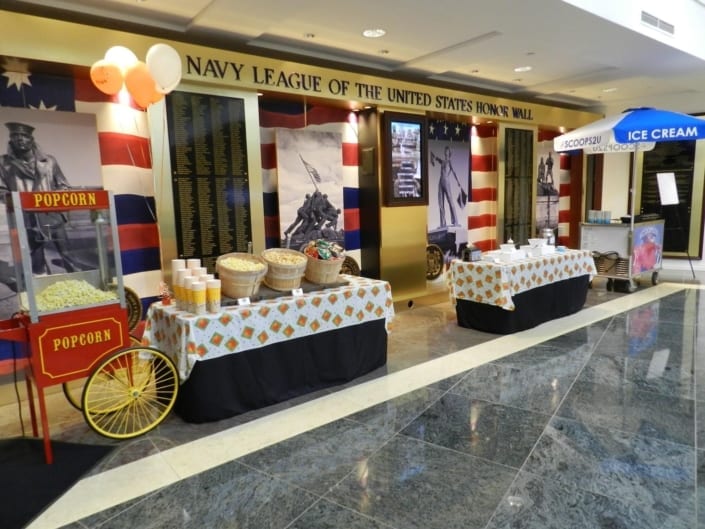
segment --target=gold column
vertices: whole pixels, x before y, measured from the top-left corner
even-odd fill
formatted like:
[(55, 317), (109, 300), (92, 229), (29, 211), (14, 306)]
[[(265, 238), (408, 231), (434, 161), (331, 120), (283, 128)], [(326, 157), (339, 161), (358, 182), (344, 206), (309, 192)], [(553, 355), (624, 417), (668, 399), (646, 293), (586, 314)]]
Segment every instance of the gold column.
[(426, 284), (427, 206), (406, 206), (404, 207), (382, 207), (381, 212), (381, 247), (380, 251), (381, 273), (381, 278), (390, 282), (395, 301), (426, 295)]

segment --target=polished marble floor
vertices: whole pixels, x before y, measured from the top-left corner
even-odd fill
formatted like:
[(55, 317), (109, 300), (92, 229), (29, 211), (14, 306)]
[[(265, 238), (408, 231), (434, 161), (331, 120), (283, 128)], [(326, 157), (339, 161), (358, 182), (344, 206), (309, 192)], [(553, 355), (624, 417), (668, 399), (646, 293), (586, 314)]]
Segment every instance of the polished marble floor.
[[(452, 305), (442, 299), (398, 311), (390, 329), (388, 365), (351, 384), (216, 423), (201, 425), (184, 424), (176, 416), (143, 438), (120, 443), (108, 458), (32, 523), (29, 528), (324, 528), (493, 528), (705, 528), (705, 342), (699, 331), (705, 318), (699, 281), (691, 281), (686, 274), (662, 272), (660, 285), (641, 287), (632, 294), (609, 293), (597, 278), (582, 312), (506, 337), (458, 328)], [(72, 441), (102, 442), (58, 394), (51, 397), (52, 438)], [(0, 410), (3, 437), (19, 434), (16, 406)]]

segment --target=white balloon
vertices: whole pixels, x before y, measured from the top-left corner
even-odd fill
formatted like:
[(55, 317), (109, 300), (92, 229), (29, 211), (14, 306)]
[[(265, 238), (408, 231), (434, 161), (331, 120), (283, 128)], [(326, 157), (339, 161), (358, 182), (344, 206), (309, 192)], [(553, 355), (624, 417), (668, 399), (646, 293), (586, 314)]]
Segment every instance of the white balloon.
[(104, 59), (118, 66), (124, 75), (128, 69), (138, 62), (137, 56), (129, 48), (122, 46), (113, 46), (107, 50)]
[(180, 82), (182, 75), (182, 66), (181, 59), (177, 51), (172, 47), (166, 44), (160, 43), (154, 45), (148, 50), (145, 61), (149, 71), (153, 78), (158, 92), (166, 94), (172, 91)]

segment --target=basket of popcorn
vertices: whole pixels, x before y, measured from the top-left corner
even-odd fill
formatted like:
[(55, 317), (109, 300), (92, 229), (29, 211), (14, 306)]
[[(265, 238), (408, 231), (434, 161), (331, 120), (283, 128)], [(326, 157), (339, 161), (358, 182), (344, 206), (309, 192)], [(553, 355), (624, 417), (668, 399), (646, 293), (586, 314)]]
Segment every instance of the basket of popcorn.
[(307, 257), (302, 253), (295, 250), (280, 248), (272, 248), (263, 251), (261, 255), (268, 265), (267, 273), (264, 277), (264, 283), (269, 287), (275, 290), (284, 291), (299, 288), (307, 263)]
[(307, 257), (307, 264), (305, 272), (305, 276), (307, 280), (313, 283), (322, 285), (335, 283), (338, 279), (343, 262), (345, 258), (343, 249), (340, 245), (319, 239), (308, 243), (303, 252)]
[(268, 268), (266, 261), (260, 257), (252, 254), (235, 252), (222, 255), (217, 258), (215, 266), (216, 270), (221, 281), (221, 290), (224, 295), (233, 298), (241, 298), (253, 296), (257, 293)]

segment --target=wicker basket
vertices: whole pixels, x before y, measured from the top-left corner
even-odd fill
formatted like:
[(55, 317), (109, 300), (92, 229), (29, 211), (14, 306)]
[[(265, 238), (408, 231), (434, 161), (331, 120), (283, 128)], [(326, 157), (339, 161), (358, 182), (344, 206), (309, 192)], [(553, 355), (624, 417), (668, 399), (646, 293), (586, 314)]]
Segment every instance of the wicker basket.
[(344, 259), (340, 258), (327, 260), (318, 259), (307, 255), (308, 262), (306, 267), (305, 274), (306, 279), (312, 283), (324, 285), (334, 283), (337, 281)]
[(263, 279), (265, 284), (272, 289), (282, 291), (290, 290), (299, 288), (307, 265), (307, 257), (302, 253), (295, 250), (279, 248), (273, 248), (262, 251), (262, 257), (266, 262), (268, 266), (267, 272)]
[[(260, 285), (268, 269), (267, 262), (261, 257), (246, 253), (239, 253), (235, 252), (222, 255), (217, 258), (215, 267), (221, 282), (221, 290), (224, 295), (233, 298), (240, 298), (253, 296), (258, 293)], [(221, 261), (229, 257), (237, 258), (246, 261), (256, 262), (263, 265), (261, 269), (250, 271), (242, 271), (222, 266)]]

